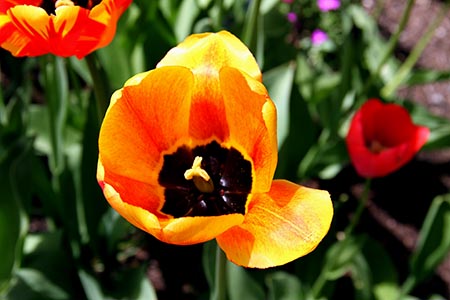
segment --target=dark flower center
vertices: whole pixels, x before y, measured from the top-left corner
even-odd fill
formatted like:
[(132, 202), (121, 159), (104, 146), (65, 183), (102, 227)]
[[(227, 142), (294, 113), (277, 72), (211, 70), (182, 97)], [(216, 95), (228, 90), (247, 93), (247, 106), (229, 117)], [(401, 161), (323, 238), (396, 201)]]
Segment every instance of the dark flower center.
[(198, 146), (192, 149), (186, 146), (181, 146), (172, 154), (164, 155), (164, 162), (158, 178), (159, 184), (165, 188), (165, 202), (161, 211), (174, 217), (197, 216), (216, 216), (235, 213), (245, 214), (245, 206), (252, 187), (251, 163), (245, 159), (239, 151), (234, 148), (223, 148), (215, 141), (203, 146)]
[(41, 3), (40, 7), (44, 9), (48, 14), (54, 14), (55, 12), (56, 7), (63, 6), (63, 5), (80, 6), (87, 9), (91, 9), (95, 6), (99, 4), (102, 0), (43, 0)]
[(366, 145), (371, 152), (375, 154), (378, 154), (385, 150), (386, 148), (383, 144), (376, 140), (372, 140), (374, 141), (366, 142)]

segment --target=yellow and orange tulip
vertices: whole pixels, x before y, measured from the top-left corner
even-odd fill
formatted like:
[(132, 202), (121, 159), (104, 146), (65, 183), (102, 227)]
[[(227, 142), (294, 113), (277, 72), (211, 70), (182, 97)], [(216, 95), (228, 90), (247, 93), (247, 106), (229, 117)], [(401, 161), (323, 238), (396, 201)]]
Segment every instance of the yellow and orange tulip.
[(99, 156), (97, 178), (106, 198), (113, 208), (134, 225), (167, 243), (185, 245), (204, 242), (215, 238), (230, 260), (236, 264), (248, 267), (265, 268), (284, 264), (313, 251), (328, 232), (333, 214), (333, 208), (328, 192), (305, 187), (283, 180), (273, 180), (277, 158), (276, 108), (261, 80), (261, 72), (252, 54), (239, 39), (225, 31), (217, 33), (194, 34), (168, 52), (154, 70), (139, 74), (128, 80), (123, 88), (115, 92), (103, 122), (99, 138)]
[(87, 0), (83, 1), (69, 0), (1, 0), (0, 5), (0, 46), (9, 51), (15, 56), (37, 56), (49, 53), (59, 56), (66, 57), (74, 55), (81, 58), (92, 52), (109, 44), (115, 35), (117, 21), (133, 0)]

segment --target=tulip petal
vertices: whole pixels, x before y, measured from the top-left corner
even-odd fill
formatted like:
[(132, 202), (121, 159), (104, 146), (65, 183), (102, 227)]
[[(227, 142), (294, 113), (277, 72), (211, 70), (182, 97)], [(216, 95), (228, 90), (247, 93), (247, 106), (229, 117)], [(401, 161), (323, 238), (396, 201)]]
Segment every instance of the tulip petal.
[(285, 264), (314, 250), (329, 230), (333, 213), (333, 208), (329, 194), (325, 191), (317, 190), (301, 186), (282, 180), (275, 180), (269, 193), (254, 195), (244, 222), (240, 225), (234, 227), (217, 237), (218, 243), (227, 255), (228, 259), (237, 264), (248, 267), (266, 268)]
[[(103, 190), (105, 197), (112, 207), (133, 225), (149, 233), (164, 242), (182, 245), (186, 245), (200, 243), (210, 240), (232, 227), (241, 223), (245, 217), (241, 214), (234, 214), (211, 217), (195, 217), (173, 218), (164, 217), (156, 215), (151, 211), (138, 206), (133, 205), (123, 201), (121, 193), (117, 191), (114, 187), (104, 181), (105, 177), (105, 169), (99, 161), (97, 178)], [(148, 201), (153, 202), (152, 197), (158, 198), (150, 191), (143, 191)], [(128, 186), (123, 190), (125, 194), (129, 194), (131, 188)]]
[(170, 50), (162, 60), (158, 63), (157, 67), (178, 65), (179, 66), (184, 66), (192, 70), (196, 74), (210, 74), (217, 75), (221, 68), (225, 66), (235, 68), (247, 74), (256, 80), (261, 81), (261, 73), (255, 59), (249, 50), (237, 37), (226, 31), (222, 31), (217, 33), (204, 33), (191, 35), (176, 47)]
[(255, 172), (255, 176), (253, 183), (252, 193), (256, 193), (267, 192), (270, 188), (277, 162), (276, 115), (276, 110), (275, 106), (269, 97), (267, 91), (261, 83), (233, 68), (224, 67), (220, 73), (220, 83), (224, 104), (226, 108), (225, 112), (230, 133), (230, 143), (233, 145), (238, 145), (243, 148), (242, 152), (247, 154), (251, 158)]
[[(348, 151), (354, 166), (359, 175), (368, 178), (383, 177), (399, 169), (414, 157), (414, 156), (427, 141), (429, 134), (429, 129), (422, 126), (415, 125), (412, 120), (406, 109), (396, 104), (385, 104), (376, 99), (369, 99), (355, 114), (350, 125), (346, 140)], [(375, 141), (383, 147), (381, 151), (375, 152), (370, 149), (370, 144)]]
[[(60, 6), (50, 13), (40, 7), (43, 1), (29, 0), (11, 1), (2, 2), (0, 6), (0, 19), (0, 27), (2, 31), (0, 35), (0, 45), (16, 56), (36, 56), (48, 53), (64, 57), (75, 55), (80, 58), (97, 49), (110, 43), (115, 33), (117, 20), (130, 4), (132, 0), (103, 0), (91, 9), (76, 5), (72, 6)], [(14, 26), (5, 28), (3, 24), (8, 23)], [(4, 29), (8, 32), (3, 33)]]
[[(162, 166), (164, 153), (173, 151), (182, 143), (188, 144), (189, 114), (193, 79), (190, 71), (182, 67), (166, 67), (137, 75), (128, 81), (123, 89), (114, 94), (102, 126), (99, 137), (100, 160), (109, 173), (153, 185), (157, 185), (159, 173)], [(127, 197), (122, 193), (123, 200), (138, 207), (147, 200), (133, 197)], [(134, 190), (135, 186), (131, 185), (127, 189)]]

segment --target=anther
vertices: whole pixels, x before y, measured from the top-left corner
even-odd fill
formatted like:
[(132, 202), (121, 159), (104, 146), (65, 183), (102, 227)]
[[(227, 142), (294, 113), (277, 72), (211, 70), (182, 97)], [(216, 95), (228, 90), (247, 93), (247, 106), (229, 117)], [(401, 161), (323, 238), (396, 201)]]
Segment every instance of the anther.
[(194, 158), (194, 161), (192, 167), (192, 168), (185, 171), (184, 176), (186, 180), (193, 180), (194, 183), (197, 189), (202, 192), (206, 193), (210, 193), (214, 191), (214, 186), (212, 181), (208, 173), (201, 167), (202, 157), (198, 156)]

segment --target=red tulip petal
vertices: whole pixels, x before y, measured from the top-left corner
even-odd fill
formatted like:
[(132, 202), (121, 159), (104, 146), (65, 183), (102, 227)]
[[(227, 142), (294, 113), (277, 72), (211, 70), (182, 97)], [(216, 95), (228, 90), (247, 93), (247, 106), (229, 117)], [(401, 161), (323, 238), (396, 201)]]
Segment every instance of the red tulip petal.
[(264, 268), (282, 265), (309, 253), (316, 248), (318, 244), (324, 237), (328, 231), (332, 220), (333, 209), (330, 197), (326, 191), (316, 190), (301, 186), (282, 180), (275, 180), (269, 193), (254, 195), (244, 222), (240, 225), (234, 227), (217, 237), (217, 241), (226, 254), (229, 260), (239, 265), (249, 267)]
[[(346, 139), (347, 146), (350, 157), (357, 171), (361, 176), (369, 178), (380, 177), (385, 176), (397, 170), (413, 158), (413, 157), (427, 141), (429, 134), (428, 128), (413, 124), (411, 118), (406, 110), (401, 106), (394, 104), (384, 104), (378, 100), (372, 99), (365, 103), (353, 118)], [(374, 152), (371, 148), (371, 143), (377, 143), (379, 150)]]

